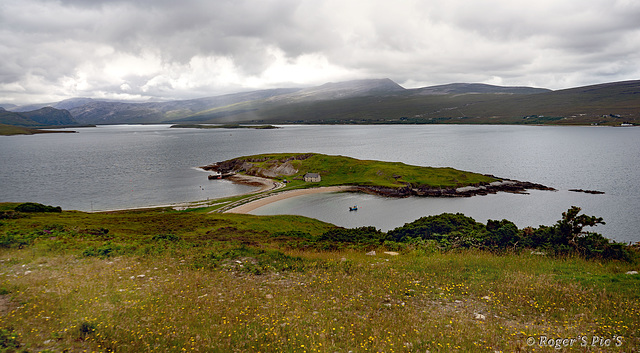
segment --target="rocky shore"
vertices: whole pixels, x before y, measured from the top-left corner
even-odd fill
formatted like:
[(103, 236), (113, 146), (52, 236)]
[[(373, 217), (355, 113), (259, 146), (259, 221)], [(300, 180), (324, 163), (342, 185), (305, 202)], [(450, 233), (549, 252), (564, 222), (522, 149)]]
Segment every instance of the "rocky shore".
[(578, 192), (590, 194), (605, 194), (604, 192), (595, 190), (591, 190), (575, 189), (569, 189), (569, 191), (574, 192)]
[[(498, 192), (508, 192), (522, 194), (527, 194), (527, 190), (533, 189), (555, 191), (555, 189), (539, 184), (510, 180), (505, 180), (483, 185), (462, 187), (455, 189), (448, 189), (419, 187), (389, 188), (373, 186), (350, 186), (346, 185), (340, 186), (320, 187), (292, 190), (277, 193), (239, 205), (224, 211), (232, 213), (248, 213), (258, 208), (274, 202), (293, 197), (310, 194), (328, 192), (362, 192), (387, 197), (407, 197), (411, 196), (434, 197), (469, 197), (477, 195), (481, 195), (494, 194)], [(249, 179), (238, 178), (233, 182), (244, 183), (250, 183)]]
[(502, 180), (491, 183), (473, 186), (468, 186), (457, 188), (436, 188), (423, 185), (419, 185), (415, 186), (409, 185), (400, 188), (396, 188), (373, 186), (355, 186), (354, 190), (377, 195), (392, 197), (405, 197), (414, 196), (437, 197), (468, 197), (480, 195), (494, 194), (498, 192), (505, 192), (523, 194), (528, 194), (527, 190), (536, 190), (557, 191), (554, 188), (539, 184), (514, 180)]

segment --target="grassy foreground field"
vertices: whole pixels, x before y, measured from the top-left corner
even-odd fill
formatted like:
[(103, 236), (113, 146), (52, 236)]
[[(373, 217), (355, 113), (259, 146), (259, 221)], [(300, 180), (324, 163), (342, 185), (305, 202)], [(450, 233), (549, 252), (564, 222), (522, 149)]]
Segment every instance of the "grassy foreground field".
[[(92, 214), (79, 212), (8, 214), (0, 223), (0, 351), (101, 352), (412, 352), (579, 351), (590, 352), (607, 351), (634, 352), (640, 345), (640, 276), (624, 274), (639, 267), (637, 262), (588, 261), (578, 257), (552, 258), (524, 252), (495, 254), (484, 251), (441, 251), (432, 244), (399, 246), (393, 243), (338, 244), (331, 252), (305, 245), (307, 240), (337, 228), (329, 224), (299, 216), (276, 216), (264, 217), (155, 209), (151, 210)], [(15, 204), (0, 204), (0, 211), (14, 209)], [(364, 254), (375, 249), (376, 255)]]

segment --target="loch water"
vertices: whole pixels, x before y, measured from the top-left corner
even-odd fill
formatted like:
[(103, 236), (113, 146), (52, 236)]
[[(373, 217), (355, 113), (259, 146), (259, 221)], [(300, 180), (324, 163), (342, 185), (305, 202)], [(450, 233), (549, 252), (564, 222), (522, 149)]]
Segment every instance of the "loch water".
[[(423, 216), (448, 212), (461, 212), (484, 223), (488, 219), (510, 219), (520, 227), (554, 224), (571, 205), (580, 206), (586, 214), (603, 217), (607, 224), (592, 230), (618, 241), (640, 242), (640, 129), (613, 127), (503, 126), (473, 125), (289, 126), (268, 130), (238, 129), (173, 129), (166, 125), (116, 125), (77, 129), (78, 133), (0, 137), (0, 201), (31, 201), (85, 211), (151, 206), (217, 198), (253, 191), (253, 187), (234, 184), (225, 180), (207, 180), (207, 174), (196, 167), (244, 155), (272, 152), (313, 152), (436, 167), (449, 167), (551, 186), (559, 191), (532, 191), (527, 195), (502, 193), (468, 198), (416, 198), (391, 199), (354, 193), (307, 195), (281, 201), (256, 209), (253, 214), (300, 214), (347, 227), (371, 225), (384, 230), (392, 229)], [(568, 189), (598, 190), (606, 193), (598, 195), (572, 192)], [(360, 210), (350, 212), (349, 207), (357, 204)]]

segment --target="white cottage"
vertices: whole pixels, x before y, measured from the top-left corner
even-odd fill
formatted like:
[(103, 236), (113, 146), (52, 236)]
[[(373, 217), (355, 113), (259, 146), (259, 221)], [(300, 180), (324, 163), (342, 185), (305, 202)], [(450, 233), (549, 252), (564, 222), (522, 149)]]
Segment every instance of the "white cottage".
[(320, 182), (321, 180), (321, 178), (319, 174), (317, 173), (306, 173), (303, 178), (305, 182)]

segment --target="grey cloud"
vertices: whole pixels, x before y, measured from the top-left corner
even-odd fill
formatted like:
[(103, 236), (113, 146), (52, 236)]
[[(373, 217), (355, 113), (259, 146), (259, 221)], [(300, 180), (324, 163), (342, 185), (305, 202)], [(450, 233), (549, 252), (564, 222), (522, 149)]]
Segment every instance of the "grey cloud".
[(195, 55), (220, 55), (234, 58), (240, 67), (247, 69), (248, 74), (254, 74), (268, 64), (266, 49), (271, 46), (279, 48), (293, 56), (318, 49), (310, 33), (310, 29), (301, 27), (294, 17), (297, 8), (295, 1), (261, 2), (259, 7), (255, 2), (241, 1), (202, 2), (192, 1), (187, 3), (179, 2), (168, 3), (166, 8), (146, 7), (147, 3), (117, 3), (113, 5), (105, 5), (103, 9), (104, 18), (98, 25), (95, 33), (97, 37), (123, 51), (138, 52), (146, 48), (156, 48), (167, 61), (187, 62)]
[[(120, 86), (125, 82), (132, 88), (127, 92), (158, 96), (206, 95), (208, 91), (226, 89), (212, 80), (191, 83), (185, 88), (169, 81), (178, 77), (197, 79), (182, 70), (193, 70), (190, 64), (194, 58), (227, 58), (231, 61), (239, 82), (225, 82), (227, 89), (241, 88), (245, 79), (261, 80), (264, 73), (275, 65), (282, 65), (281, 59), (273, 55), (275, 50), (292, 63), (307, 54), (326, 59), (329, 65), (343, 71), (347, 78), (389, 77), (399, 82), (416, 82), (436, 84), (458, 81), (500, 81), (506, 84), (534, 83), (539, 86), (554, 88), (564, 84), (600, 82), (604, 80), (631, 79), (640, 74), (638, 67), (640, 47), (640, 4), (631, 0), (558, 1), (542, 0), (535, 2), (496, 0), (469, 1), (457, 0), (434, 0), (427, 2), (392, 2), (377, 0), (355, 3), (332, 0), (216, 0), (148, 0), (144, 1), (70, 0), (4, 0), (0, 10), (0, 86), (17, 84), (39, 90), (45, 83), (54, 86), (69, 78), (77, 78), (80, 72), (89, 73), (85, 95), (93, 89), (121, 93)], [(114, 60), (127, 56), (158, 58), (148, 66), (172, 72), (142, 72), (113, 78), (108, 69)], [(159, 77), (155, 86), (148, 85), (145, 92), (140, 88), (155, 77)], [(230, 70), (223, 65), (210, 70)], [(275, 83), (263, 82), (262, 87)], [(4, 96), (12, 93), (0, 91)]]

